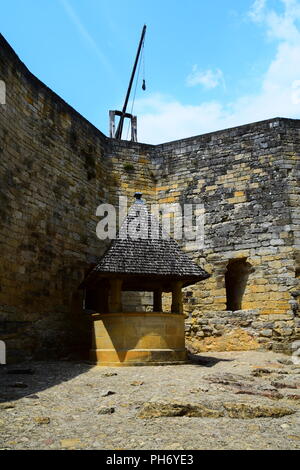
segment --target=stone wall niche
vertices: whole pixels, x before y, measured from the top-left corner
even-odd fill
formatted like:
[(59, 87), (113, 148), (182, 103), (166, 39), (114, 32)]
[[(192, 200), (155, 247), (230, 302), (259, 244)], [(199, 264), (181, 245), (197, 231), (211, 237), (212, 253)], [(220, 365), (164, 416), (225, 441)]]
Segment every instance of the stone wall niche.
[(226, 297), (227, 301), (227, 311), (236, 311), (242, 309), (242, 302), (244, 293), (246, 288), (249, 275), (253, 269), (250, 263), (247, 262), (245, 258), (243, 259), (234, 259), (229, 261), (227, 267), (225, 274)]

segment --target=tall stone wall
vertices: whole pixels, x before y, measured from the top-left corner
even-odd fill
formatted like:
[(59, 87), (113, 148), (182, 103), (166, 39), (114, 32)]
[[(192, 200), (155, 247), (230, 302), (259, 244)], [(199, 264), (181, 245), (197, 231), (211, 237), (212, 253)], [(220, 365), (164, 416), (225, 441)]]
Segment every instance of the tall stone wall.
[[(187, 324), (187, 333), (198, 347), (212, 349), (220, 347), (220, 336), (228, 334), (228, 341), (232, 349), (232, 334), (235, 335), (236, 348), (253, 347), (253, 337), (258, 346), (285, 348), (292, 338), (299, 334), (299, 322), (295, 321), (290, 302), (294, 298), (290, 295), (299, 288), (299, 188), (300, 122), (296, 120), (274, 119), (158, 146), (154, 157), (156, 174), (159, 179), (157, 189), (158, 201), (164, 203), (199, 203), (204, 205), (205, 217), (204, 250), (199, 250), (183, 240), (182, 245), (211, 275), (209, 279), (185, 292), (185, 311), (190, 318)], [(219, 314), (228, 311), (228, 301), (225, 282), (225, 275), (230, 262), (241, 259), (249, 265), (249, 272), (239, 313), (234, 313), (235, 322), (223, 320), (232, 317), (232, 312)]]
[(99, 219), (96, 215), (96, 207), (103, 202), (117, 204), (119, 194), (131, 195), (137, 186), (151, 197), (152, 180), (149, 159), (150, 146), (118, 142), (112, 143), (105, 136), (29, 72), (2, 37), (0, 37), (0, 79), (6, 83), (6, 105), (0, 105), (0, 291), (1, 339), (7, 341), (8, 361), (34, 355), (40, 357), (65, 354), (70, 351), (88, 350), (90, 341), (88, 318), (82, 314), (79, 286), (85, 274), (107, 248), (108, 240), (102, 241), (96, 237), (96, 226)]
[[(182, 242), (182, 247), (211, 274), (210, 279), (186, 290), (184, 294), (187, 337), (197, 350), (265, 347), (286, 348), (288, 343), (300, 333), (299, 319), (291, 310), (291, 293), (299, 289), (300, 247), (299, 214), (299, 174), (300, 120), (276, 119), (156, 146), (109, 139), (30, 73), (0, 35), (0, 79), (6, 82), (6, 105), (0, 105), (0, 309), (1, 322), (0, 338), (6, 341), (10, 361), (28, 357), (60, 357), (71, 352), (88, 351), (90, 343), (88, 317), (82, 313), (82, 300), (79, 286), (86, 273), (107, 248), (109, 242), (96, 237), (96, 207), (103, 202), (118, 205), (118, 196), (128, 196), (128, 203), (136, 190), (142, 191), (148, 203), (201, 203), (205, 210), (205, 245), (203, 251)], [(250, 266), (240, 311), (228, 311), (225, 277), (229, 261), (241, 259)]]

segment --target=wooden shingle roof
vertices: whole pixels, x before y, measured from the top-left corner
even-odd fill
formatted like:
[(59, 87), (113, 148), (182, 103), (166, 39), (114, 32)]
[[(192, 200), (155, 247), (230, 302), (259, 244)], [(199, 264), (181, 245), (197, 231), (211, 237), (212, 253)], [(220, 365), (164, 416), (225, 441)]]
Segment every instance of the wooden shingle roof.
[(116, 238), (112, 241), (110, 246), (98, 264), (90, 274), (116, 274), (140, 276), (163, 277), (169, 276), (173, 278), (192, 281), (186, 284), (193, 283), (208, 278), (209, 274), (199, 266), (183, 251), (175, 240), (164, 232), (161, 225), (158, 221), (148, 210), (146, 205), (138, 201), (130, 207), (127, 217), (124, 219)]

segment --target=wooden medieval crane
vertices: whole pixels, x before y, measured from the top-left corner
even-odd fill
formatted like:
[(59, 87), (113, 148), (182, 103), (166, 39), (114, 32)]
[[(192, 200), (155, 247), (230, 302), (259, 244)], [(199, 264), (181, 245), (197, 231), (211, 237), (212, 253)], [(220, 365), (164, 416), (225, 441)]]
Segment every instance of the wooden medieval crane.
[[(144, 45), (145, 36), (146, 32), (146, 25), (144, 25), (143, 28), (138, 48), (133, 68), (122, 111), (115, 110), (113, 111), (109, 111), (110, 127), (110, 137), (121, 140), (124, 123), (125, 118), (129, 118), (131, 123), (131, 141), (137, 142), (137, 121), (136, 117), (131, 114), (126, 112), (129, 99), (133, 83), (140, 57), (141, 51)], [(115, 115), (120, 117), (117, 129), (115, 129)], [(146, 89), (145, 82), (144, 78), (142, 87), (144, 91)]]

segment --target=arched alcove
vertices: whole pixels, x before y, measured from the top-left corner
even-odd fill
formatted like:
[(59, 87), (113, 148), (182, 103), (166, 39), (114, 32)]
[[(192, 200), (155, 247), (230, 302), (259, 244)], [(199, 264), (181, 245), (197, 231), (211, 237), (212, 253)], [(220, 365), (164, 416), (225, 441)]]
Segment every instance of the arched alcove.
[(227, 310), (232, 311), (242, 310), (242, 301), (243, 297), (246, 287), (249, 275), (252, 270), (251, 264), (246, 261), (246, 257), (242, 259), (236, 259), (228, 261), (227, 269), (225, 275), (226, 297)]

